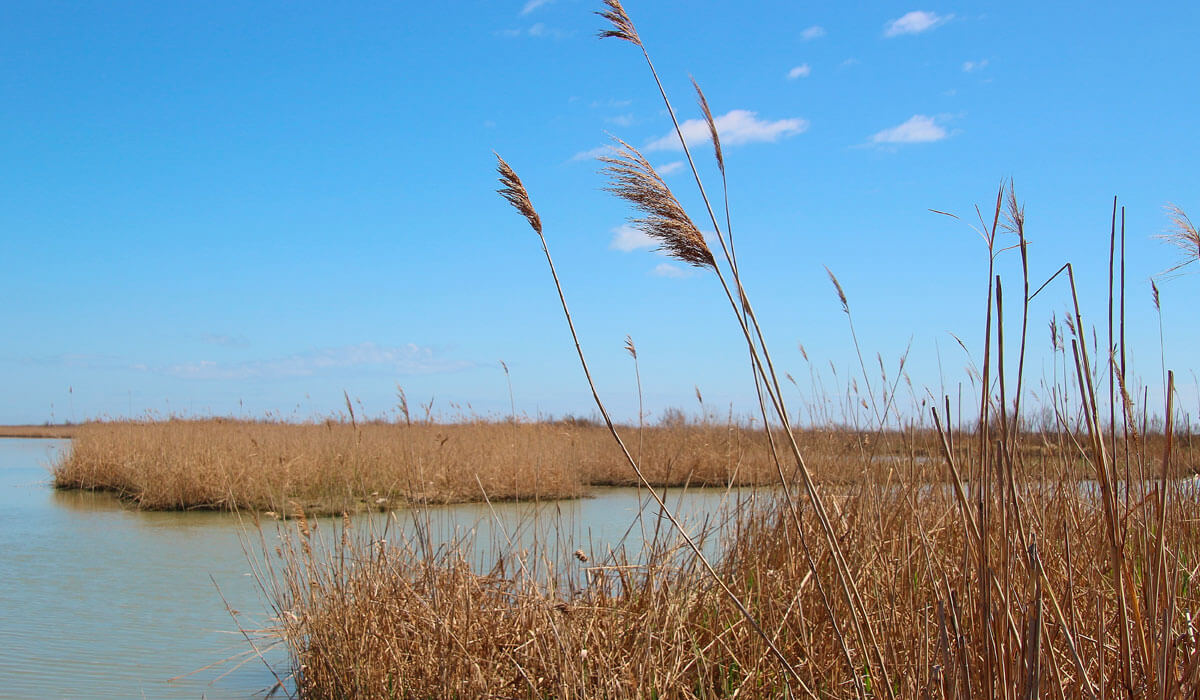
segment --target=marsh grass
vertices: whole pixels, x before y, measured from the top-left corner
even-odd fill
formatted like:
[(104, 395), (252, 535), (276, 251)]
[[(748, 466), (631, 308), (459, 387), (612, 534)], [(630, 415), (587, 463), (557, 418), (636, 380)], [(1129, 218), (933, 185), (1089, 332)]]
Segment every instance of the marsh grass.
[[(385, 510), (416, 503), (573, 498), (600, 486), (623, 486), (637, 483), (605, 428), (579, 423), (516, 423), (479, 420), (452, 424), (410, 424), (331, 422), (306, 425), (213, 419), (84, 424), (74, 431), (72, 448), (53, 469), (56, 487), (109, 491), (144, 509), (238, 509), (289, 513), (296, 502), (314, 514)], [(734, 423), (676, 423), (644, 426), (640, 454), (647, 477), (657, 486), (715, 486), (764, 484), (773, 478), (763, 431)], [(822, 431), (831, 453), (844, 454), (855, 449), (848, 436)]]
[[(1010, 183), (977, 218), (986, 256), (980, 287), (982, 344), (977, 411), (954, 416), (949, 395), (902, 408), (895, 405), (897, 376), (874, 384), (858, 344), (847, 293), (829, 271), (863, 372), (863, 391), (846, 390), (846, 403), (863, 406), (865, 418), (852, 429), (802, 430), (796, 426), (734, 254), (729, 217), (721, 222), (680, 137), (718, 243), (712, 248), (646, 159), (629, 143), (604, 161), (612, 192), (635, 207), (637, 224), (672, 256), (713, 275), (745, 343), (759, 406), (758, 429), (705, 425), (634, 427), (614, 424), (591, 377), (550, 252), (550, 234), (514, 168), (499, 159), (500, 192), (536, 233), (604, 426), (495, 424), (374, 426), (357, 422), (301, 426), (178, 423), (80, 428), (75, 454), (56, 472), (60, 485), (112, 489), (148, 507), (271, 505), (294, 514), (263, 547), (257, 573), (292, 653), (294, 687), (305, 698), (814, 698), (1161, 699), (1200, 697), (1200, 591), (1200, 489), (1194, 476), (1197, 454), (1175, 403), (1174, 373), (1163, 369), (1164, 407), (1148, 406), (1147, 388), (1126, 372), (1124, 246), (1117, 248), (1118, 210), (1114, 202), (1109, 271), (1107, 341), (1101, 349), (1091, 316), (1085, 317), (1069, 261), (1045, 281), (1031, 278), (1023, 210)], [(646, 549), (570, 550), (561, 537), (479, 542), (470, 534), (435, 546), (421, 508), (410, 510), (412, 528), (357, 524), (349, 512), (373, 506), (368, 497), (419, 502), (574, 495), (598, 483), (636, 483), (650, 495), (637, 521), (652, 523)], [(658, 488), (664, 483), (739, 483), (772, 483), (771, 498), (740, 502), (707, 527), (685, 521)], [(1043, 381), (1042, 421), (1028, 420), (1026, 362), (1032, 306), (1052, 296), (1068, 308), (1064, 330), (1051, 321), (1054, 377)], [(678, 122), (640, 34), (619, 0), (604, 0), (602, 36), (627, 42), (642, 53), (678, 132)], [(1193, 260), (1194, 227), (1179, 212), (1170, 241)], [(1003, 255), (1020, 255), (1019, 293), (1003, 283), (996, 263)], [(723, 181), (726, 164), (707, 100), (696, 86)], [(306, 507), (347, 512), (340, 520), (315, 520)]]

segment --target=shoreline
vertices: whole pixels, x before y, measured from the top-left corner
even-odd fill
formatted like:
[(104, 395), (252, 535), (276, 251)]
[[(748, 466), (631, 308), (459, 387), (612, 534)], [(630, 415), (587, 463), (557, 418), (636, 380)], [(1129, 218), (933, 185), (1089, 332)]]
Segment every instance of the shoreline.
[(35, 425), (0, 425), (0, 438), (29, 439), (71, 439), (75, 437), (80, 425), (69, 424), (67, 425), (53, 425), (49, 426)]

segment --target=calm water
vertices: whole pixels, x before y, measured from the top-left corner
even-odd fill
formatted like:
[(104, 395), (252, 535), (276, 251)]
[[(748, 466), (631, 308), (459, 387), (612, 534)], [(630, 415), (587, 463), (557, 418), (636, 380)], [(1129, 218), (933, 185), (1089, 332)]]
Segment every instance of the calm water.
[[(276, 681), (269, 668), (252, 653), (226, 608), (221, 595), (238, 611), (240, 626), (252, 629), (270, 624), (242, 543), (252, 541), (235, 515), (217, 513), (151, 513), (129, 510), (108, 495), (56, 491), (50, 487), (48, 468), (69, 441), (0, 439), (0, 698), (245, 698), (265, 696)], [(644, 531), (653, 532), (653, 518), (636, 521), (640, 498), (636, 489), (609, 489), (590, 499), (542, 504), (477, 504), (431, 508), (415, 519), (410, 512), (394, 513), (391, 526), (411, 531), (414, 520), (430, 524), (432, 544), (473, 531), (479, 544), (514, 542), (527, 545), (536, 535), (568, 552), (578, 548), (601, 555), (628, 533), (627, 546), (636, 551)], [(717, 512), (725, 494), (720, 490), (699, 490), (669, 499), (697, 527)], [(281, 646), (263, 654), (285, 680), (289, 659)], [(210, 664), (232, 658), (228, 663), (206, 669)]]

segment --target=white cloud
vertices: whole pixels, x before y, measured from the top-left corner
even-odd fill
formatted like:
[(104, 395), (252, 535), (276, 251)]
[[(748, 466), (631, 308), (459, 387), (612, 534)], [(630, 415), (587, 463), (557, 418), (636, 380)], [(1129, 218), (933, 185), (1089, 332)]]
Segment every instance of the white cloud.
[(565, 31), (551, 27), (539, 22), (529, 27), (527, 31), (528, 35), (532, 37), (560, 39), (564, 38), (568, 35)]
[(986, 58), (978, 61), (967, 61), (962, 64), (962, 70), (969, 73), (974, 71), (981, 70), (987, 66), (989, 62)]
[(633, 114), (621, 114), (605, 118), (605, 121), (622, 127), (628, 127), (633, 125), (635, 119)]
[(807, 77), (811, 74), (811, 68), (809, 64), (805, 63), (795, 67), (790, 70), (787, 75), (788, 78), (793, 80), (798, 78)]
[(614, 235), (609, 248), (625, 252), (630, 252), (641, 249), (656, 247), (659, 244), (641, 230), (629, 224), (625, 224), (612, 230)]
[(652, 272), (655, 276), (670, 278), (683, 278), (691, 275), (693, 271), (665, 262), (657, 265)]
[(946, 138), (949, 134), (944, 127), (938, 124), (933, 117), (922, 115), (914, 115), (902, 124), (879, 131), (872, 137), (871, 142), (875, 144), (902, 144), (935, 142)]
[(674, 161), (666, 163), (660, 165), (655, 168), (658, 173), (663, 176), (673, 173), (681, 169), (684, 165), (683, 161)]
[(947, 22), (952, 19), (954, 15), (939, 15), (933, 12), (921, 11), (911, 11), (901, 17), (889, 22), (885, 25), (884, 36), (892, 37), (910, 34), (918, 34), (930, 30)]
[[(757, 113), (745, 110), (733, 110), (714, 119), (723, 147), (758, 142), (775, 142), (781, 138), (801, 133), (808, 129), (809, 124), (807, 120), (796, 118), (773, 121), (764, 121), (757, 118)], [(711, 137), (707, 123), (701, 119), (692, 119), (681, 123), (680, 128), (689, 147), (709, 141)], [(679, 136), (673, 131), (647, 144), (645, 151), (666, 150), (680, 150)]]
[(818, 25), (814, 25), (807, 28), (801, 32), (801, 39), (805, 41), (810, 41), (825, 36), (826, 30), (822, 27)]
[(380, 346), (370, 342), (356, 345), (321, 349), (281, 358), (235, 362), (218, 362), (207, 360), (176, 364), (160, 370), (169, 375), (188, 379), (227, 380), (263, 379), (311, 376), (322, 372), (351, 369), (404, 374), (428, 374), (453, 371), (470, 367), (472, 363), (447, 359), (439, 356), (433, 348), (411, 344), (396, 347)]
[(554, 0), (528, 0), (523, 7), (520, 13), (522, 15), (526, 15), (540, 7), (554, 2)]
[(593, 160), (602, 156), (611, 155), (617, 153), (617, 149), (609, 145), (604, 145), (576, 153), (569, 159), (572, 161)]
[(548, 26), (544, 23), (538, 22), (524, 29), (518, 28), (511, 28), (499, 30), (494, 33), (498, 36), (509, 38), (515, 38), (525, 36), (540, 38), (562, 39), (569, 36), (569, 32)]

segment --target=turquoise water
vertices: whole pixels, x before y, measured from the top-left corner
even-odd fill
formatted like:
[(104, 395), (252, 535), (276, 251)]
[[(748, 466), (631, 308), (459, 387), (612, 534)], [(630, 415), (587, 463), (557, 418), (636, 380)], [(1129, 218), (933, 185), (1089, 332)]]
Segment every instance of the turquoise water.
[[(233, 607), (248, 614), (239, 623), (248, 629), (264, 624), (262, 603), (241, 544), (239, 521), (234, 515), (211, 513), (142, 513), (128, 510), (108, 495), (56, 491), (50, 487), (48, 467), (60, 451), (69, 448), (68, 441), (0, 439), (0, 638), (0, 696), (15, 698), (244, 698), (263, 694), (276, 683), (273, 674), (256, 658), (235, 669), (249, 647), (223, 603), (217, 587)], [(283, 670), (288, 662), (282, 648), (267, 651), (267, 658)], [(199, 670), (230, 656), (238, 659), (206, 670)]]
[[(263, 698), (278, 683), (270, 665), (285, 683), (276, 696), (287, 697), (289, 661), (285, 649), (268, 638), (256, 640), (267, 663), (260, 659), (238, 629), (265, 629), (271, 623), (250, 563), (261, 561), (258, 533), (233, 514), (208, 512), (140, 512), (128, 508), (109, 495), (52, 489), (49, 468), (70, 441), (0, 438), (0, 698)], [(484, 569), (493, 561), (492, 545), (511, 551), (542, 543), (562, 554), (581, 548), (596, 561), (623, 543), (635, 559), (643, 536), (652, 537), (657, 519), (652, 508), (638, 520), (639, 504), (648, 497), (635, 489), (606, 489), (587, 499), (546, 503), (468, 504), (402, 511), (372, 518), (369, 526), (397, 528), (410, 536), (419, 525), (432, 546), (470, 534), (479, 547), (476, 558)], [(722, 505), (738, 498), (717, 488), (669, 494), (668, 501), (695, 530), (721, 521)], [(711, 553), (719, 547), (715, 537), (703, 545)], [(333, 522), (325, 519), (317, 529), (329, 533)], [(274, 528), (266, 527), (268, 546), (275, 536)], [(238, 612), (236, 623), (222, 597)]]

